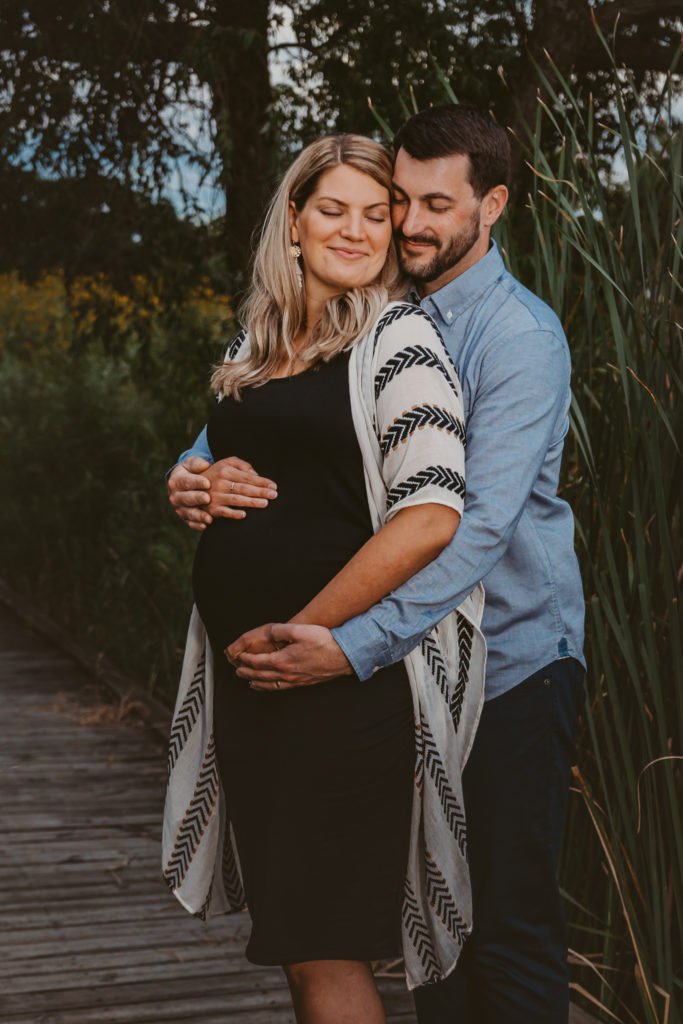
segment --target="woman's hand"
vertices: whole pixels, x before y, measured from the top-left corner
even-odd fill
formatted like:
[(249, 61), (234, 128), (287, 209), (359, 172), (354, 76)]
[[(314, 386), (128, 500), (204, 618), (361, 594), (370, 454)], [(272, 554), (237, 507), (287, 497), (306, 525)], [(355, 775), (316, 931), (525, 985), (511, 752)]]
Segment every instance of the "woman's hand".
[(270, 623), (243, 634), (225, 650), (226, 655), (236, 669), (238, 676), (248, 680), (253, 689), (265, 691), (287, 690), (311, 685), (344, 675), (352, 675), (352, 669), (346, 657), (327, 628), (315, 625), (292, 623)]
[(272, 636), (273, 623), (269, 623), (248, 631), (223, 650), (226, 656), (236, 669), (240, 667), (240, 656), (248, 652), (254, 654), (269, 653), (283, 647), (282, 643), (277, 643)]
[(215, 463), (201, 473), (210, 481), (210, 503), (205, 507), (210, 516), (238, 519), (246, 517), (246, 509), (266, 507), (270, 500), (277, 498), (277, 486), (274, 481), (260, 477), (250, 464), (232, 455)]

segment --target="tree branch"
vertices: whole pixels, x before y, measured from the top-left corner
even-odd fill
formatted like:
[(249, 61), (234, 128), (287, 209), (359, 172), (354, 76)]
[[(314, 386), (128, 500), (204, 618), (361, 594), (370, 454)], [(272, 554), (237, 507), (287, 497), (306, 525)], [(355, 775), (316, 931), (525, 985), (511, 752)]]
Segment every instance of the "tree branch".
[(283, 42), (274, 44), (268, 47), (268, 52), (271, 53), (281, 50), (294, 50), (305, 51), (312, 54), (319, 52), (319, 50), (307, 44), (303, 44), (297, 41), (293, 41), (291, 42)]
[(618, 16), (622, 24), (630, 24), (656, 17), (681, 17), (682, 11), (681, 0), (609, 0), (609, 2), (601, 4), (595, 7), (596, 18), (601, 28), (611, 29)]
[[(637, 37), (616, 40), (615, 58), (617, 65), (624, 65), (636, 72), (656, 71), (665, 73), (670, 70), (677, 54), (681, 53), (681, 41), (659, 43), (648, 36), (647, 40)], [(577, 52), (574, 68), (577, 72), (609, 71), (612, 67), (609, 57), (602, 47), (587, 46)], [(679, 58), (676, 73), (683, 74), (683, 59)]]
[[(193, 40), (200, 37), (204, 29), (179, 22), (162, 24), (150, 21), (142, 24), (133, 37), (130, 31), (123, 28), (117, 19), (101, 14), (98, 21), (99, 35), (107, 40), (105, 51), (109, 63), (113, 52), (120, 54), (120, 63), (147, 61), (169, 63), (178, 62), (185, 55)], [(90, 31), (77, 25), (70, 32), (59, 37), (52, 37), (39, 33), (34, 36), (15, 39), (7, 48), (19, 54), (26, 54), (29, 59), (35, 61), (46, 59), (78, 65), (84, 68), (98, 68), (102, 62), (100, 48), (92, 39)]]

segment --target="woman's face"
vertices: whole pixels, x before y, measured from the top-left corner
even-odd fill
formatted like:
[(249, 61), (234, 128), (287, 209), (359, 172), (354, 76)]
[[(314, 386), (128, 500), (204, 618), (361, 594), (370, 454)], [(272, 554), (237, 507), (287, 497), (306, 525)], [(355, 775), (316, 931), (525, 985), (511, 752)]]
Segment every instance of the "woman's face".
[(348, 165), (341, 164), (321, 175), (316, 189), (299, 212), (290, 204), (291, 240), (301, 245), (304, 277), (307, 295), (321, 302), (355, 287), (368, 285), (377, 278), (385, 262), (391, 238), (389, 191), (370, 176)]

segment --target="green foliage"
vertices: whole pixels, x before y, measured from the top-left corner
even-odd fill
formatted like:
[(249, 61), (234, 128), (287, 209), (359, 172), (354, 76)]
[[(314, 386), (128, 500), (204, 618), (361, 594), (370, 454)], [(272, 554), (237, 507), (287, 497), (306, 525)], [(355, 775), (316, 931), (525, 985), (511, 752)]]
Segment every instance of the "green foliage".
[[(205, 296), (176, 310), (174, 317), (159, 314), (149, 329), (150, 309), (131, 307), (130, 300), (98, 285), (101, 300), (118, 306), (119, 330), (113, 352), (91, 337), (77, 344), (76, 331), (58, 282), (48, 280), (30, 290), (14, 284), (14, 310), (6, 295), (0, 317), (5, 343), (0, 372), (0, 472), (6, 483), (6, 499), (0, 510), (0, 562), (2, 575), (88, 645), (109, 655), (124, 669), (170, 700), (177, 682), (179, 650), (191, 604), (190, 572), (195, 535), (179, 527), (165, 497), (164, 473), (201, 428), (213, 402), (207, 388), (210, 365), (221, 357), (225, 334), (226, 303)], [(40, 295), (53, 297), (48, 313), (35, 320)], [(151, 336), (151, 346), (140, 346), (139, 319)], [(60, 339), (57, 345), (45, 346), (51, 331)], [(24, 332), (19, 331), (18, 305), (23, 309)]]
[(544, 81), (549, 101), (537, 115), (554, 131), (560, 154), (552, 163), (538, 144), (529, 154), (537, 179), (530, 201), (534, 228), (533, 252), (524, 259), (508, 224), (500, 236), (515, 271), (556, 309), (565, 323), (574, 361), (574, 399), (564, 492), (574, 509), (587, 602), (588, 693), (562, 876), (567, 901), (575, 988), (591, 995), (589, 1009), (603, 1008), (606, 1018), (645, 1024), (680, 1024), (683, 1019), (683, 827), (681, 817), (683, 782), (683, 663), (679, 593), (683, 547), (681, 537), (681, 443), (683, 424), (681, 247), (683, 242), (683, 137), (666, 93), (647, 134), (635, 133), (625, 106), (638, 100), (633, 84), (615, 69), (619, 142), (627, 175), (626, 187), (610, 195), (593, 159), (601, 131), (592, 106), (583, 107), (559, 74), (557, 88)]

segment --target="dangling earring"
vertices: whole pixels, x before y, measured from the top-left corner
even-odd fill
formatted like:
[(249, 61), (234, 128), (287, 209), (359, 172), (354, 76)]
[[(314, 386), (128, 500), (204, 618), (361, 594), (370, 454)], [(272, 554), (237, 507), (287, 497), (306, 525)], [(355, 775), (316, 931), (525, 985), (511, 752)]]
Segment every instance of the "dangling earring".
[(301, 246), (297, 243), (292, 242), (289, 248), (289, 254), (292, 259), (298, 259), (302, 254)]

